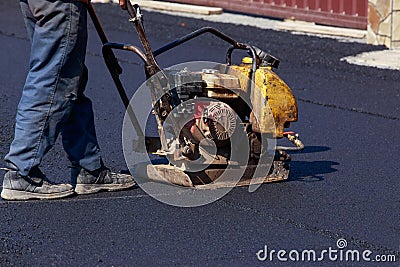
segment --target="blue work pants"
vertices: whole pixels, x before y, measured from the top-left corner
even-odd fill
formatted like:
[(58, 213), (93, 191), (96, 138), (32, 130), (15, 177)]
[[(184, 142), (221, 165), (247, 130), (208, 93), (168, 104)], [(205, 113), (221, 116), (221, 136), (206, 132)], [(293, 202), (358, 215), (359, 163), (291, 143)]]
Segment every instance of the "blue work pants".
[(87, 42), (87, 8), (85, 4), (74, 0), (20, 0), (21, 7), (31, 45), (29, 69), (17, 111), (14, 139), (4, 161), (11, 163), (17, 167), (21, 175), (26, 176), (35, 168), (39, 166), (44, 156), (54, 144), (59, 134), (61, 133), (63, 146), (73, 166), (82, 167), (90, 171), (100, 168), (101, 164), (100, 151), (95, 132), (93, 111), (90, 99), (85, 96), (84, 92), (87, 81), (87, 69), (85, 65), (85, 57)]

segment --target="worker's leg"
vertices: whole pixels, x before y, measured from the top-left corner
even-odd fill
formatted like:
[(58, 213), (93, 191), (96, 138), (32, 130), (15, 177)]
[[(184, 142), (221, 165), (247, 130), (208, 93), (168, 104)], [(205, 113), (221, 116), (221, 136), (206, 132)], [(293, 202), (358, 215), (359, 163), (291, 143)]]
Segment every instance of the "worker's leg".
[(101, 167), (101, 161), (99, 148), (94, 125), (94, 118), (91, 100), (83, 94), (87, 80), (87, 69), (84, 67), (84, 71), (76, 100), (73, 104), (70, 116), (66, 122), (63, 125), (61, 132), (64, 148), (68, 155), (68, 157), (74, 167), (82, 167), (90, 171), (93, 171)]
[[(58, 0), (54, 1), (40, 0), (21, 0), (21, 6), (32, 42), (30, 60), (30, 67), (20, 101), (18, 106), (14, 139), (4, 160), (16, 166), (20, 175), (26, 176), (39, 165), (44, 155), (54, 144), (63, 124), (69, 119), (74, 103), (78, 97), (78, 89), (82, 82), (83, 73), (85, 68), (84, 64), (87, 34), (86, 29), (86, 6), (80, 2)], [(98, 148), (93, 148), (89, 150), (98, 158)], [(90, 116), (82, 113), (81, 117)]]

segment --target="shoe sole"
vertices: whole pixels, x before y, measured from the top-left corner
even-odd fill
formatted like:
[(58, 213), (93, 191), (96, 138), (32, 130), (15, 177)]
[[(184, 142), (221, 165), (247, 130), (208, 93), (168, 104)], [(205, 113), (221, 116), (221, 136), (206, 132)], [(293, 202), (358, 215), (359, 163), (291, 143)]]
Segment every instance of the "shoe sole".
[(23, 191), (8, 189), (4, 189), (4, 187), (1, 193), (1, 198), (2, 198), (6, 200), (30, 200), (37, 199), (41, 200), (56, 199), (67, 197), (72, 195), (75, 193), (73, 189), (70, 190), (57, 193), (48, 194), (38, 193)]
[(122, 184), (76, 184), (75, 191), (78, 195), (85, 194), (89, 194), (96, 193), (102, 191), (118, 191), (130, 188), (136, 185), (136, 181), (133, 181), (128, 183)]

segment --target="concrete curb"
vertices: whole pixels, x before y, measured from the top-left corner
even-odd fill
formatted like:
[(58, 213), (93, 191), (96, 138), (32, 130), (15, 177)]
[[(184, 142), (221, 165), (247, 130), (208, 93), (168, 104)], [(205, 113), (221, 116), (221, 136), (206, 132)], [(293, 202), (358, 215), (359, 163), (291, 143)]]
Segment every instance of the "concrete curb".
[(194, 14), (211, 15), (216, 14), (220, 14), (224, 13), (222, 8), (214, 7), (201, 6), (185, 4), (181, 4), (175, 3), (165, 2), (149, 0), (131, 0), (132, 3), (140, 4), (139, 5), (144, 8), (149, 8), (157, 10), (171, 11), (176, 12), (181, 12)]
[(367, 37), (367, 31), (365, 30), (352, 29), (348, 28), (343, 28), (328, 26), (317, 25), (312, 22), (298, 21), (286, 20), (283, 22), (276, 24), (276, 29), (283, 30), (301, 32), (314, 34), (325, 35), (353, 38), (358, 39), (363, 39)]
[[(139, 4), (143, 8), (147, 8), (157, 10), (188, 13), (195, 14), (205, 15), (222, 14), (223, 12), (223, 8), (194, 5), (177, 3), (148, 0), (131, 0), (131, 4)], [(119, 3), (119, 0), (92, 0), (91, 3)]]

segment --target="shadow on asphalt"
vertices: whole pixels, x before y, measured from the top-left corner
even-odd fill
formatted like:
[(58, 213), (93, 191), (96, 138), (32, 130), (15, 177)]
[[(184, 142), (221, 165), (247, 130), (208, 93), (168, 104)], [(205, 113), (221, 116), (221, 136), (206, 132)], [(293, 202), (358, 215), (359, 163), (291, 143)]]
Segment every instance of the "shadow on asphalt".
[(338, 162), (328, 161), (293, 161), (289, 164), (291, 165), (291, 170), (288, 182), (292, 181), (315, 182), (323, 181), (326, 174), (336, 172), (335, 166), (340, 165)]
[[(335, 172), (338, 170), (333, 166), (341, 165), (337, 162), (331, 161), (293, 161), (289, 164), (291, 165), (290, 169), (291, 169), (289, 178), (287, 182), (293, 181), (314, 182), (323, 181), (326, 174)], [(290, 154), (305, 154), (323, 152), (331, 150), (331, 148), (326, 146), (307, 146), (301, 151), (289, 151)]]
[(303, 150), (299, 151), (289, 151), (291, 155), (292, 154), (297, 154), (312, 153), (323, 152), (331, 150), (331, 148), (330, 147), (322, 146), (306, 146)]

